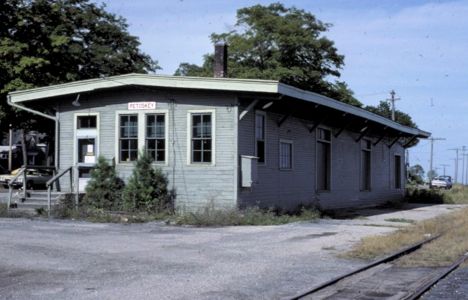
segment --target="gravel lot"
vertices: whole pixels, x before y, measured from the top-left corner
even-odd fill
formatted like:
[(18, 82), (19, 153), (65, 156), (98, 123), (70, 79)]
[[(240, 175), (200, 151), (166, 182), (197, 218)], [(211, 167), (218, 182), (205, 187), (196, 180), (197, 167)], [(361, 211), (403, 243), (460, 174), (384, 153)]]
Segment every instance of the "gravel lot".
[(297, 223), (279, 226), (255, 226), (212, 228), (173, 227), (156, 223), (123, 225), (119, 224), (97, 224), (74, 221), (56, 221), (17, 219), (0, 219), (0, 298), (13, 299), (233, 299), (283, 299), (297, 294), (331, 278), (364, 264), (365, 262), (339, 259), (335, 255), (347, 249), (366, 235), (386, 233), (408, 224), (384, 221), (393, 218), (404, 218), (414, 220), (421, 220), (452, 211), (463, 206), (438, 205), (422, 207), (413, 206), (404, 211), (394, 212), (387, 210), (366, 210), (361, 213), (370, 216), (347, 220), (322, 219), (316, 222)]

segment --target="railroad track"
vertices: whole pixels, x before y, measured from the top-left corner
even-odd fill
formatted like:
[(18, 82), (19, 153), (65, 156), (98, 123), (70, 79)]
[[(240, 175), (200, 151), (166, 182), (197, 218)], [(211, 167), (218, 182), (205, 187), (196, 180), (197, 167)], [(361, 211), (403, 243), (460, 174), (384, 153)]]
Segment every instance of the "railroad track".
[[(458, 259), (450, 266), (441, 270), (425, 270), (427, 274), (421, 280), (417, 280), (405, 291), (397, 286), (392, 290), (384, 292), (378, 290), (370, 291), (362, 291), (362, 287), (357, 286), (353, 289), (353, 284), (361, 280), (366, 276), (370, 278), (374, 277), (374, 283), (379, 281), (377, 274), (381, 273), (380, 278), (383, 285), (386, 280), (385, 272), (390, 269), (389, 263), (418, 250), (425, 244), (430, 243), (442, 235), (437, 235), (420, 242), (419, 242), (367, 265), (335, 278), (301, 293), (291, 298), (291, 300), (308, 299), (323, 299), (327, 298), (336, 299), (341, 299), (339, 292), (347, 299), (370, 299), (387, 298), (405, 300), (414, 300), (420, 297), (432, 287), (456, 269), (468, 258), (468, 253), (462, 256)], [(403, 275), (396, 273), (397, 277)], [(362, 275), (367, 272), (367, 275)], [(391, 275), (389, 279), (391, 282)]]

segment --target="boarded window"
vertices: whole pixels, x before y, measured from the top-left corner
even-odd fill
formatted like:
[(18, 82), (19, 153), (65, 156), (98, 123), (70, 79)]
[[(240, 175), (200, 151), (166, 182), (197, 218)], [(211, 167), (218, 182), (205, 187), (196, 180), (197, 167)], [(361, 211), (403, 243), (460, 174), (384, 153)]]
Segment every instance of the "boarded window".
[(279, 165), (280, 169), (292, 169), (292, 163), (293, 159), (292, 157), (293, 153), (292, 142), (290, 141), (281, 141), (280, 144), (279, 161)]
[(371, 188), (371, 142), (367, 140), (363, 140), (361, 146), (362, 144), (361, 157), (361, 190), (365, 191), (369, 191)]
[(317, 157), (316, 161), (317, 163), (316, 171), (317, 179), (317, 191), (329, 191), (331, 184), (330, 185), (331, 179), (331, 133), (328, 129), (318, 128), (317, 133), (317, 149), (316, 153)]
[(265, 161), (265, 115), (261, 113), (256, 113), (255, 120), (255, 126), (256, 148), (256, 155), (258, 158), (258, 163), (264, 163)]
[(165, 123), (165, 114), (146, 114), (146, 127), (145, 146), (147, 154), (156, 162), (164, 162), (166, 155)]
[(120, 120), (119, 127), (119, 161), (123, 162), (134, 161), (137, 159), (138, 153), (138, 115), (120, 115), (119, 122)]
[(211, 113), (193, 113), (192, 116), (191, 155), (191, 163), (210, 163), (212, 160), (212, 117)]
[(395, 165), (394, 166), (394, 170), (395, 174), (394, 175), (395, 185), (395, 189), (401, 189), (401, 169), (402, 171), (401, 164), (401, 156), (397, 155), (396, 154), (394, 161)]

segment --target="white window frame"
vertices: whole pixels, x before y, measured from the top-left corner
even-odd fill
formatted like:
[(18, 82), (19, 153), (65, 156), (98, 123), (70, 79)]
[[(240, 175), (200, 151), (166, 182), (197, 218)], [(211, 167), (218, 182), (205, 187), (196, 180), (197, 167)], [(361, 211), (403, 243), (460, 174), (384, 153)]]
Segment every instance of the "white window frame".
[[(84, 138), (88, 137), (91, 138), (95, 138), (96, 142), (95, 143), (95, 161), (97, 162), (99, 156), (100, 150), (100, 116), (99, 112), (80, 112), (78, 113), (74, 113), (73, 122), (73, 159), (74, 165), (80, 164), (81, 165), (91, 165), (84, 163), (78, 163), (78, 138)], [(78, 121), (78, 116), (96, 116), (96, 129), (77, 129)], [(78, 130), (84, 133), (88, 132), (88, 134), (78, 135)]]
[[(290, 171), (294, 169), (294, 144), (292, 140), (282, 139), (280, 139), (279, 142), (279, 149), (278, 153), (279, 153), (278, 159), (279, 165), (279, 170), (284, 171)], [(282, 158), (281, 144), (290, 144), (291, 146), (291, 154), (290, 152), (291, 160), (291, 164), (290, 168), (285, 168), (281, 166), (281, 156)]]
[(267, 164), (267, 133), (266, 135), (267, 129), (267, 113), (264, 111), (257, 110), (259, 111), (255, 111), (254, 126), (254, 130), (255, 150), (255, 156), (258, 157), (257, 136), (257, 128), (256, 119), (257, 115), (262, 115), (264, 119), (264, 126), (263, 130), (264, 138), (263, 136), (264, 148), (264, 162), (257, 162), (258, 166), (266, 166)]
[(115, 156), (116, 164), (121, 165), (131, 165), (136, 161), (125, 162), (120, 161), (120, 151), (119, 147), (120, 133), (120, 115), (137, 115), (138, 121), (138, 156), (141, 150), (145, 151), (146, 139), (146, 114), (161, 114), (165, 116), (165, 161), (161, 162), (153, 161), (153, 165), (160, 165), (164, 166), (168, 165), (168, 155), (169, 153), (168, 148), (169, 142), (168, 138), (169, 124), (169, 114), (167, 109), (159, 109), (155, 110), (143, 110), (139, 111), (135, 110), (119, 110), (115, 112)]
[[(216, 109), (203, 109), (201, 110), (187, 110), (187, 139), (186, 144), (187, 152), (186, 150), (187, 158), (187, 166), (212, 166), (216, 165)], [(207, 114), (211, 114), (211, 130), (212, 134), (211, 141), (212, 145), (211, 154), (211, 163), (197, 162), (192, 162), (192, 115), (195, 114), (203, 114), (203, 113)]]
[[(333, 135), (332, 128), (325, 126), (319, 126), (316, 128), (315, 135), (315, 187), (317, 193), (326, 193), (331, 192), (333, 187), (332, 188), (333, 168)], [(325, 190), (322, 190), (318, 189), (318, 171), (317, 164), (318, 166), (317, 146), (319, 142), (324, 143), (328, 143), (330, 146), (330, 156), (329, 177), (329, 189)], [(320, 139), (318, 133), (320, 129), (329, 131), (330, 133), (330, 140), (328, 141), (329, 140)]]

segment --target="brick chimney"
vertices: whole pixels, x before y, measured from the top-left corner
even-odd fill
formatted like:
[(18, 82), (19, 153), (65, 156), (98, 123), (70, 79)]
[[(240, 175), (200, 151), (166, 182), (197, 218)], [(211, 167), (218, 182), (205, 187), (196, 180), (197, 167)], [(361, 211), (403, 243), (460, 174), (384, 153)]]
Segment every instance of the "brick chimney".
[(215, 44), (214, 60), (213, 65), (214, 77), (220, 78), (224, 78), (227, 77), (227, 48), (228, 46), (223, 42), (219, 42)]

